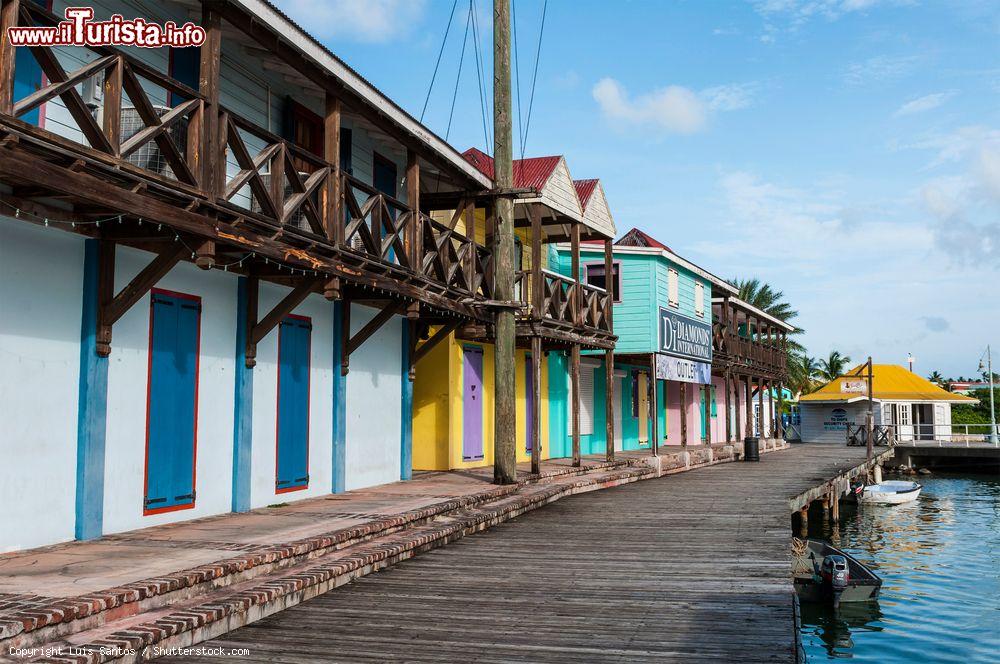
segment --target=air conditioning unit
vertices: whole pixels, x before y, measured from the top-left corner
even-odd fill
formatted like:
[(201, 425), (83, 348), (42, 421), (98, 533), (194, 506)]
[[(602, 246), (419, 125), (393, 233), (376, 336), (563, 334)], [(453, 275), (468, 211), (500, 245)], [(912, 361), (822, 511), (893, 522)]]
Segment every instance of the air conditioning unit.
[[(292, 216), (288, 223), (303, 230), (312, 231), (311, 227), (308, 220), (300, 207)], [(263, 209), (256, 197), (251, 195), (251, 212), (263, 213)], [(291, 186), (286, 182), (283, 196), (285, 201), (294, 194)], [(270, 183), (271, 177), (269, 173), (262, 173), (261, 178), (266, 188), (270, 189)], [(299, 172), (299, 177), (304, 181), (309, 177), (310, 173), (306, 172)]]
[[(151, 140), (127, 157), (128, 162), (144, 169), (175, 179), (176, 177), (163, 156), (155, 140)], [(147, 127), (134, 106), (123, 106), (121, 110), (121, 125), (120, 136), (123, 143), (135, 134)], [(165, 132), (172, 138), (182, 158), (186, 156), (188, 125), (188, 117), (178, 118)], [(171, 111), (170, 107), (156, 105), (153, 107), (159, 118)]]

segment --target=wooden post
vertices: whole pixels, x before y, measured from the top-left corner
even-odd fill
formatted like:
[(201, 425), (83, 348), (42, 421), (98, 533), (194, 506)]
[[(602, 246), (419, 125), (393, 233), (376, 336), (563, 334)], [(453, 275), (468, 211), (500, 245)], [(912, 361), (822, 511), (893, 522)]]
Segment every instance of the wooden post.
[(613, 306), (615, 298), (614, 290), (613, 257), (613, 244), (611, 239), (606, 239), (604, 256), (605, 262), (605, 284), (608, 295), (605, 316), (607, 324), (607, 329), (613, 331)]
[(651, 450), (654, 455), (658, 454), (659, 441), (658, 422), (658, 381), (656, 377), (656, 353), (650, 354), (650, 376), (649, 385), (650, 396), (648, 406), (652, 430), (651, 443)]
[[(760, 377), (757, 382), (758, 392), (758, 406), (759, 410), (758, 423), (758, 435), (762, 440), (766, 437), (765, 432), (766, 434), (764, 419), (765, 414), (763, 401), (764, 391), (764, 380)], [(762, 441), (761, 448), (765, 448)]]
[(714, 386), (711, 382), (704, 386), (705, 394), (706, 395), (705, 404), (703, 415), (706, 423), (705, 428), (706, 434), (705, 443), (710, 446), (712, 443), (712, 429), (711, 410), (714, 399)]
[(871, 463), (873, 456), (873, 439), (874, 417), (873, 384), (873, 367), (871, 355), (867, 361), (867, 378), (868, 400), (868, 410), (866, 414), (867, 453), (867, 462)]
[(831, 504), (831, 519), (833, 523), (839, 523), (840, 519), (839, 514), (839, 492), (836, 488), (831, 491), (831, 496), (830, 500)]
[(541, 269), (542, 255), (542, 213), (539, 204), (530, 204), (528, 210), (531, 220), (531, 266), (530, 301), (532, 308), (531, 314), (533, 318), (540, 319), (544, 317), (544, 276)]
[(347, 297), (343, 297), (341, 308), (342, 313), (341, 320), (341, 333), (340, 337), (341, 341), (340, 347), (341, 353), (340, 364), (341, 362), (341, 376), (347, 376), (349, 372), (349, 360), (350, 352), (348, 347), (351, 336), (351, 300)]
[[(324, 134), (324, 158), (331, 168), (323, 189), (324, 230), (327, 238), (333, 245), (341, 244), (344, 222), (342, 210), (340, 157), (340, 141), (342, 110), (341, 100), (327, 91), (325, 99)], [(412, 156), (408, 150), (407, 178), (408, 200), (411, 208), (419, 209), (419, 167), (411, 165)], [(416, 201), (411, 189), (415, 186)]]
[[(103, 86), (103, 103), (102, 116), (103, 130), (115, 156), (120, 156), (121, 132), (121, 116), (122, 86), (124, 62), (123, 56), (118, 56), (114, 64), (106, 71)], [(193, 115), (192, 120), (196, 126), (192, 128), (189, 123), (189, 136), (196, 135), (199, 130), (196, 123), (201, 121), (204, 110), (203, 106)], [(195, 175), (199, 172), (197, 162), (191, 161), (192, 171)]]
[(258, 321), (259, 301), (259, 278), (251, 274), (247, 279), (246, 286), (246, 293), (247, 297), (246, 306), (246, 319), (245, 323), (246, 335), (246, 339), (244, 352), (245, 366), (252, 369), (256, 364), (256, 353), (257, 345), (252, 338), (252, 332), (257, 325)]
[(688, 446), (688, 425), (687, 398), (687, 383), (683, 382), (679, 382), (680, 415), (681, 413), (680, 421), (682, 446)]
[(581, 464), (580, 431), (580, 349), (579, 344), (573, 344), (571, 351), (571, 398), (572, 420), (571, 426), (572, 440), (572, 465), (578, 468)]
[(614, 354), (612, 350), (606, 350), (605, 355), (606, 389), (606, 460), (610, 462), (614, 460), (615, 452), (615, 437), (614, 422), (615, 400)]
[(95, 347), (97, 355), (101, 357), (108, 357), (111, 351), (112, 331), (112, 321), (108, 318), (109, 306), (115, 297), (115, 284), (116, 244), (112, 239), (101, 238), (99, 246), (97, 296), (98, 300), (97, 325), (95, 340)]
[(0, 114), (11, 115), (13, 110), (13, 96), (15, 60), (16, 47), (9, 41), (8, 28), (17, 26), (20, 6), (20, 0), (3, 0), (2, 7), (0, 11)]
[(729, 367), (727, 365), (723, 378), (725, 394), (724, 402), (725, 410), (725, 426), (726, 430), (724, 442), (728, 444), (732, 441), (731, 403), (731, 391), (732, 387), (731, 374)]
[(776, 438), (780, 441), (784, 439), (783, 422), (783, 383), (780, 379), (777, 384), (777, 402), (778, 416), (776, 428)]
[(213, 201), (222, 195), (224, 189), (226, 164), (219, 141), (219, 120), (221, 109), (219, 105), (219, 86), (221, 62), (222, 18), (218, 8), (206, 3), (203, 7), (202, 23), (206, 36), (200, 50), (199, 90), (205, 99), (201, 114), (202, 139), (199, 158), (195, 162), (200, 161), (201, 171), (195, 173), (196, 177), (200, 177), (201, 187), (209, 196), (209, 200)]
[[(516, 482), (516, 452), (515, 429), (511, 424), (516, 421), (514, 364), (515, 326), (514, 311), (508, 308), (501, 308), (496, 315), (495, 329), (494, 378), (495, 404), (494, 427), (494, 482), (500, 484), (510, 484)], [(494, 0), (494, 177), (496, 186), (504, 193), (513, 187), (511, 101), (510, 36), (510, 0)], [(501, 196), (496, 200), (495, 246), (495, 299), (505, 302), (513, 300), (514, 259), (513, 200), (507, 196)]]
[(531, 474), (540, 474), (541, 448), (541, 410), (542, 406), (541, 391), (543, 353), (542, 352), (542, 341), (540, 336), (532, 336), (531, 341), (532, 363), (532, 402), (530, 410), (532, 421), (531, 460)]
[(571, 297), (571, 312), (573, 324), (577, 326), (581, 324), (582, 320), (582, 299), (580, 289), (580, 223), (573, 223), (571, 227), (571, 268), (573, 283)]
[(746, 375), (745, 380), (745, 437), (753, 437), (753, 423), (752, 418), (753, 414), (752, 409), (752, 379), (750, 375)]
[(800, 537), (808, 537), (808, 518), (809, 506), (808, 504), (799, 510), (800, 520)]

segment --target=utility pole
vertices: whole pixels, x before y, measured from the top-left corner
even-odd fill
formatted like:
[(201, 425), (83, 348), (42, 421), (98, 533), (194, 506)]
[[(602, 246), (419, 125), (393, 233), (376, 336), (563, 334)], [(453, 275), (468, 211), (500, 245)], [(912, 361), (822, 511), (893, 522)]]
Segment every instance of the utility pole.
[[(508, 196), (513, 185), (511, 99), (510, 36), (510, 0), (494, 0), (494, 179), (500, 195), (496, 200), (494, 289), (496, 299), (508, 304), (513, 298), (513, 261), (514, 257), (513, 200)], [(514, 358), (515, 336), (514, 311), (508, 307), (498, 308), (495, 323), (494, 381), (495, 403), (494, 432), (494, 483), (509, 484), (516, 482), (515, 399)]]

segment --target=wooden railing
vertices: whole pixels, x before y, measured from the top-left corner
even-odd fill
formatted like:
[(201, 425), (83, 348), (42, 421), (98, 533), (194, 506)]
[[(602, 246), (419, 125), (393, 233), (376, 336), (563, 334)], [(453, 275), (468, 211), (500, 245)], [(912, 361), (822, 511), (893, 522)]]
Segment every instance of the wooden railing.
[(610, 297), (606, 290), (592, 285), (580, 283), (566, 276), (543, 269), (540, 272), (541, 289), (540, 298), (532, 293), (532, 281), (536, 275), (531, 271), (518, 271), (515, 276), (515, 292), (520, 294), (521, 301), (530, 305), (530, 316), (536, 319), (549, 321), (566, 326), (595, 329), (611, 333), (611, 327), (607, 314), (610, 304)]
[[(493, 298), (493, 258), (490, 249), (348, 174), (334, 164), (278, 136), (120, 50), (108, 47), (30, 48), (41, 66), (47, 84), (25, 97), (0, 108), (0, 125), (53, 147), (157, 184), (161, 191), (171, 191), (226, 212), (280, 242), (294, 241), (295, 249), (337, 250), (363, 258), (365, 263), (407, 271), (413, 278), (430, 280), (433, 290), (486, 299)], [(24, 120), (31, 112), (46, 103), (55, 105), (66, 126), (53, 131)], [(19, 4), (18, 25), (54, 25), (56, 17), (31, 1)], [(85, 63), (68, 73), (62, 64), (70, 60)], [(81, 96), (81, 89), (102, 90), (100, 95)], [(15, 72), (0, 72), (9, 84)], [(210, 120), (218, 134), (206, 131)]]
[(787, 369), (787, 355), (778, 342), (765, 339), (751, 339), (730, 329), (724, 324), (717, 320), (713, 325), (713, 353), (718, 356), (724, 356), (740, 364), (747, 364), (763, 370), (784, 374)]

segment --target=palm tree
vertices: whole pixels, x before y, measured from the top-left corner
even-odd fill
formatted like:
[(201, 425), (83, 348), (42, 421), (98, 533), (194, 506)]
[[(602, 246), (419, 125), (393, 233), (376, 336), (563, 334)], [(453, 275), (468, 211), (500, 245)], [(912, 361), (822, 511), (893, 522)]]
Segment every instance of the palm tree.
[(943, 375), (939, 372), (935, 370), (928, 376), (928, 380), (933, 383), (940, 385), (940, 384), (944, 383), (944, 379)]
[[(745, 302), (786, 323), (793, 325), (792, 320), (798, 317), (799, 313), (791, 307), (790, 303), (785, 302), (783, 292), (773, 288), (759, 279), (755, 278), (744, 280), (735, 278), (730, 280), (739, 290), (739, 298)], [(801, 328), (795, 327), (788, 335), (786, 342), (787, 363), (790, 377), (794, 368), (801, 363), (801, 356), (805, 355), (806, 349), (791, 336), (803, 333)]]
[(828, 358), (819, 361), (819, 376), (826, 381), (830, 381), (844, 374), (847, 367), (851, 360), (848, 356), (843, 355), (838, 351), (831, 351)]
[(812, 392), (816, 387), (816, 378), (819, 372), (819, 366), (815, 358), (809, 357), (806, 353), (791, 355), (790, 359), (794, 358), (789, 365), (790, 389), (794, 392), (802, 394), (806, 394)]

